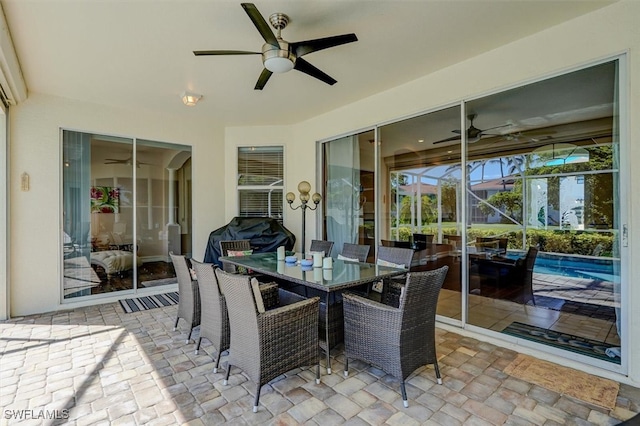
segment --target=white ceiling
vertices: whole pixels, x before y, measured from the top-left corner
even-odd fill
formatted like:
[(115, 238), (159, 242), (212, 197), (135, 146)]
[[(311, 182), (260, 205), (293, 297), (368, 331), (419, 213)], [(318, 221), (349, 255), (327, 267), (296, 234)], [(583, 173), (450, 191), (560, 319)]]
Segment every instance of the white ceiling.
[[(136, 110), (142, 109), (175, 115), (186, 114), (207, 118), (225, 125), (271, 125), (296, 123), (401, 84), (607, 5), (613, 1), (551, 0), (457, 0), (381, 0), (375, 1), (331, 0), (261, 1), (254, 3), (265, 18), (275, 12), (287, 13), (291, 21), (283, 33), (283, 39), (293, 42), (354, 32), (360, 41), (310, 54), (304, 58), (337, 80), (337, 84), (330, 86), (295, 70), (285, 74), (274, 74), (263, 91), (252, 90), (263, 67), (259, 55), (195, 57), (192, 50), (229, 49), (259, 51), (264, 41), (238, 2), (215, 0), (126, 0), (0, 0), (29, 91)], [(185, 107), (178, 96), (186, 89), (205, 95), (196, 107)]]

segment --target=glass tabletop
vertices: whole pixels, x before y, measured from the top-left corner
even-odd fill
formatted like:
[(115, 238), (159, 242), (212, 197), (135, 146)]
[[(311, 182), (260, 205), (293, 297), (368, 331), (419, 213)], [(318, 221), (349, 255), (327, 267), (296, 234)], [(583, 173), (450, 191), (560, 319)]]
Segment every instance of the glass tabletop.
[(332, 260), (333, 266), (330, 270), (319, 267), (305, 267), (295, 263), (288, 263), (282, 260), (277, 260), (276, 253), (261, 253), (238, 257), (221, 257), (220, 261), (225, 261), (264, 274), (327, 291), (333, 291), (375, 281), (382, 278), (407, 273), (405, 269), (377, 265), (369, 263), (352, 262), (340, 260)]

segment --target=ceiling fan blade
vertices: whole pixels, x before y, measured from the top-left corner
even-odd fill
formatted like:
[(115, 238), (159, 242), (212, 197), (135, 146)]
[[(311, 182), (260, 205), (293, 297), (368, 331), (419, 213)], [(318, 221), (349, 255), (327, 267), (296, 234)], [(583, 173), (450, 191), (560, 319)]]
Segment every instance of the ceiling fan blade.
[(330, 85), (334, 85), (337, 81), (325, 73), (301, 58), (297, 58), (294, 68), (295, 69), (318, 79)]
[(254, 4), (250, 3), (242, 3), (241, 5), (265, 41), (267, 43), (274, 46), (279, 47), (278, 40), (269, 26)]
[(512, 126), (512, 124), (508, 123), (508, 124), (497, 126), (492, 127), (490, 128), (484, 129), (480, 132), (483, 134), (485, 134), (484, 132), (495, 129), (506, 127)]
[(254, 88), (254, 90), (262, 90), (264, 86), (265, 86), (272, 74), (272, 72), (265, 68), (264, 68), (261, 74), (260, 75), (258, 80)]
[(462, 139), (461, 138), (460, 136), (454, 136), (452, 137), (451, 137), (440, 140), (433, 142), (433, 144), (437, 144), (447, 142), (458, 140)]
[(290, 44), (291, 50), (294, 51), (298, 58), (309, 53), (357, 41), (358, 40), (355, 34), (351, 33), (352, 34), (347, 34), (323, 38), (304, 41), (296, 42)]
[(261, 54), (261, 52), (242, 51), (238, 50), (205, 50), (201, 51), (193, 51), (194, 55), (196, 56), (219, 55), (242, 55)]

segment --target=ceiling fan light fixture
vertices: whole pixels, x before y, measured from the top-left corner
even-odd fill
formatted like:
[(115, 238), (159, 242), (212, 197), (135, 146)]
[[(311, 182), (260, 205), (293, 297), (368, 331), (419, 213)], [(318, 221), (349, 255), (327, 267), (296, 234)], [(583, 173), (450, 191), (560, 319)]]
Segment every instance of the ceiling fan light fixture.
[(202, 95), (195, 93), (187, 91), (186, 91), (181, 94), (181, 98), (183, 102), (186, 106), (195, 106), (197, 103), (202, 97)]
[(289, 58), (277, 57), (273, 57), (265, 60), (264, 63), (265, 68), (274, 73), (284, 73), (289, 71), (293, 69), (294, 64)]

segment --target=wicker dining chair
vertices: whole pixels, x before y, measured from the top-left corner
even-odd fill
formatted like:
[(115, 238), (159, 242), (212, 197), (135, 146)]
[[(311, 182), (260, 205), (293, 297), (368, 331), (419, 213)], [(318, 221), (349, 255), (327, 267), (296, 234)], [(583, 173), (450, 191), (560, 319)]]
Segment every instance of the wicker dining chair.
[[(241, 251), (245, 252), (251, 250), (250, 240), (224, 240), (219, 242), (220, 248), (221, 256), (228, 256), (229, 251)], [(222, 266), (224, 271), (232, 273), (239, 273), (238, 268), (234, 265), (227, 262), (222, 262)]]
[(316, 364), (316, 383), (320, 382), (319, 350), (318, 333), (319, 297), (307, 299), (282, 289), (279, 290), (280, 306), (271, 310), (265, 310), (259, 293), (253, 285), (249, 277), (236, 274), (230, 274), (218, 269), (215, 272), (225, 296), (229, 314), (230, 334), (229, 362), (223, 385), (227, 384), (232, 366), (241, 368), (257, 386), (254, 402), (253, 411), (257, 413), (261, 387), (278, 376), (297, 368)]
[(435, 319), (438, 296), (448, 270), (448, 265), (438, 269), (422, 272), (408, 273), (398, 309), (348, 292), (343, 293), (343, 304), (345, 323), (345, 377), (348, 377), (349, 360), (357, 359), (376, 366), (399, 380), (404, 407), (408, 407), (408, 402), (405, 385), (405, 381), (415, 370), (424, 365), (433, 364), (438, 384), (443, 384), (437, 361), (435, 341)]
[(378, 246), (378, 252), (377, 257), (378, 261), (384, 261), (395, 264), (404, 266), (408, 271), (411, 266), (412, 261), (414, 253), (413, 249), (397, 247)]
[[(197, 356), (203, 338), (209, 339), (217, 353), (213, 372), (216, 373), (219, 367), (220, 359), (223, 352), (229, 349), (230, 336), (228, 315), (225, 297), (221, 290), (215, 273), (216, 265), (209, 263), (203, 263), (192, 259), (191, 262), (197, 277), (201, 303), (201, 316), (200, 333), (196, 345), (195, 353)], [(278, 301), (278, 286), (274, 283), (260, 284), (260, 291), (267, 309), (276, 305)]]
[[(385, 264), (385, 262), (403, 267), (409, 271), (415, 253), (413, 249), (396, 247), (379, 246), (378, 249), (377, 263)], [(406, 279), (406, 275), (400, 275), (385, 281), (383, 285), (382, 298), (383, 303), (389, 304), (397, 307), (397, 301), (400, 294), (400, 290), (404, 284)]]
[(333, 248), (334, 243), (333, 241), (319, 240), (311, 240), (311, 244), (310, 247), (309, 252), (315, 252), (323, 251), (325, 257), (331, 257), (331, 252)]
[(350, 243), (344, 243), (343, 246), (342, 252), (340, 253), (342, 257), (353, 259), (358, 259), (359, 262), (366, 262), (367, 260), (370, 249), (370, 245), (362, 245)]
[(190, 274), (188, 260), (182, 255), (176, 255), (170, 252), (170, 256), (175, 270), (178, 282), (179, 296), (178, 311), (174, 326), (174, 332), (177, 328), (180, 317), (189, 324), (190, 328), (186, 343), (190, 343), (193, 329), (199, 325), (201, 321), (201, 307), (199, 290), (197, 281), (193, 280)]

